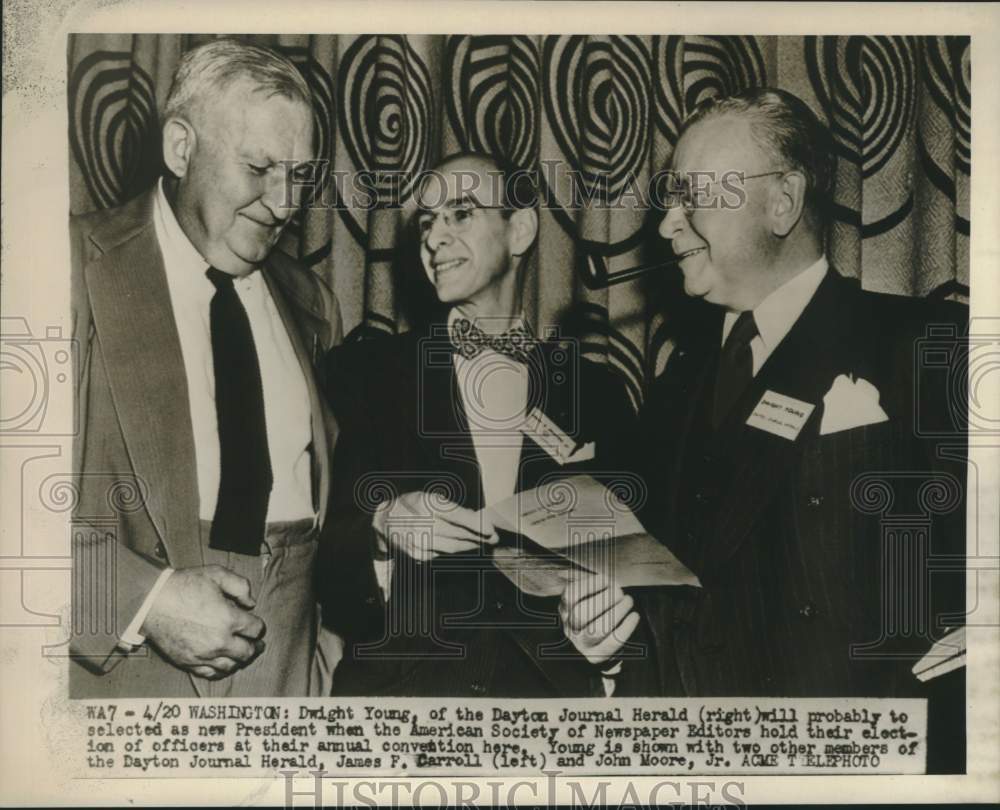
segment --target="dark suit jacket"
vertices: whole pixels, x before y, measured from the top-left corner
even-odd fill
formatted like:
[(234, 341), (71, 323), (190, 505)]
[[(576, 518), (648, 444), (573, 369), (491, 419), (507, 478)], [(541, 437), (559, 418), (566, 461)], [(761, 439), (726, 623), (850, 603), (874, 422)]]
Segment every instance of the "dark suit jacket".
[[(334, 676), (334, 694), (454, 696), (530, 696), (603, 694), (597, 673), (564, 639), (555, 610), (558, 599), (526, 597), (492, 566), (487, 550), (440, 557), (422, 565), (401, 554), (396, 558), (390, 598), (384, 601), (371, 562), (375, 539), (371, 526), (374, 508), (389, 494), (436, 489), (464, 507), (477, 510), (484, 506), (478, 465), (455, 380), (451, 348), (444, 333), (432, 338), (411, 333), (337, 348), (326, 361), (327, 389), (343, 433), (334, 464), (334, 515), (320, 553), (318, 589), (325, 615), (346, 638), (345, 654)], [(578, 358), (574, 347), (563, 350), (547, 343), (533, 356), (529, 399), (578, 441), (597, 441), (595, 461), (560, 467), (530, 439), (523, 440), (518, 489), (530, 488), (549, 474), (620, 469), (613, 452), (622, 445), (615, 434), (627, 432), (635, 417), (619, 380), (605, 368)]]
[[(965, 499), (964, 352), (967, 312), (962, 306), (867, 293), (832, 271), (717, 432), (706, 425), (720, 347), (722, 309), (704, 304), (694, 330), (682, 338), (642, 409), (639, 467), (651, 490), (643, 522), (701, 576), (703, 590), (640, 591), (640, 601), (654, 637), (657, 656), (646, 668), (631, 667), (629, 688), (640, 694), (819, 696), (916, 694), (919, 688), (909, 668), (941, 632), (941, 623), (960, 624), (964, 604), (963, 557)], [(876, 387), (888, 421), (820, 436), (825, 396), (839, 374), (864, 379)], [(744, 424), (764, 393), (770, 390), (816, 406), (795, 441)], [(929, 324), (938, 324), (936, 337), (922, 344)], [(940, 610), (956, 613), (942, 623)]]
[[(179, 568), (203, 565), (194, 442), (190, 419), (186, 377), (162, 259), (152, 220), (153, 190), (116, 209), (97, 212), (71, 220), (73, 260), (72, 293), (73, 335), (79, 350), (75, 381), (80, 429), (74, 451), (74, 467), (78, 475), (78, 496), (74, 511), (71, 693), (75, 696), (197, 696), (194, 679), (145, 647), (125, 660), (114, 647), (165, 565)], [(335, 297), (315, 275), (277, 251), (265, 263), (264, 276), (302, 366), (312, 400), (314, 477), (320, 520), (326, 520), (331, 452), (337, 436), (337, 426), (318, 391), (312, 369), (313, 361), (340, 339), (341, 327)]]

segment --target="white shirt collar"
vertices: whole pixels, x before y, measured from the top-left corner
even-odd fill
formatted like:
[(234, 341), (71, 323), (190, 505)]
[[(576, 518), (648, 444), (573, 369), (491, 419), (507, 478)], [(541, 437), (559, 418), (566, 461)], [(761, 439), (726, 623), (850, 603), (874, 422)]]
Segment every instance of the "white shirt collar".
[[(817, 290), (828, 270), (828, 263), (824, 254), (814, 263), (776, 289), (754, 308), (753, 313), (759, 338), (763, 344), (765, 355), (769, 355), (775, 349), (797, 320)], [(722, 334), (723, 344), (739, 314), (727, 311), (724, 320)]]
[(161, 245), (168, 268), (179, 266), (192, 269), (192, 275), (196, 273), (202, 277), (210, 265), (196, 249), (181, 227), (165, 195), (163, 178), (158, 181), (154, 207), (155, 226)]

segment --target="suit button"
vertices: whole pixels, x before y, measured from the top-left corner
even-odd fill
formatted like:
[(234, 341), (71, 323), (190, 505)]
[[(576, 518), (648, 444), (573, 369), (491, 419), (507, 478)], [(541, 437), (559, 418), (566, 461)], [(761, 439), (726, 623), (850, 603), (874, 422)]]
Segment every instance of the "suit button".
[(699, 504), (704, 505), (708, 505), (712, 500), (712, 496), (708, 493), (703, 491), (699, 491), (695, 493), (695, 499)]
[(810, 495), (807, 500), (808, 506), (813, 508), (818, 507), (823, 503), (823, 495)]
[(480, 695), (486, 693), (486, 687), (482, 684), (478, 682), (473, 682), (471, 685), (471, 691), (476, 694)]
[(154, 549), (154, 553), (157, 558), (162, 559), (166, 559), (166, 552), (162, 542), (158, 542)]
[(497, 612), (501, 612), (504, 608), (504, 604), (502, 601), (499, 601), (495, 602), (495, 608)]
[(818, 615), (818, 611), (816, 607), (813, 603), (807, 603), (800, 607), (798, 611), (799, 615), (806, 621), (811, 621)]
[(376, 602), (376, 598), (373, 596), (368, 596), (365, 600), (366, 604), (370, 605), (374, 605)]

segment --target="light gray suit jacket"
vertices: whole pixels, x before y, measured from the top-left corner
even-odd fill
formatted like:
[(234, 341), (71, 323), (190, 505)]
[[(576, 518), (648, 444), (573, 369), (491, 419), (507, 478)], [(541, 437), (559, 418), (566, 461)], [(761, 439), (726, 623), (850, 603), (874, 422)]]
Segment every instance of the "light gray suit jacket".
[[(198, 696), (198, 681), (147, 648), (124, 659), (115, 646), (164, 567), (184, 568), (204, 565), (194, 442), (184, 366), (163, 263), (152, 220), (154, 190), (120, 207), (72, 219), (72, 331), (79, 353), (75, 376), (79, 431), (73, 452), (78, 494), (73, 514), (73, 559), (71, 696)], [(322, 527), (327, 515), (330, 463), (338, 428), (317, 387), (314, 366), (328, 348), (341, 342), (341, 325), (336, 298), (315, 274), (276, 250), (264, 264), (264, 276), (302, 366), (311, 399), (314, 499)]]

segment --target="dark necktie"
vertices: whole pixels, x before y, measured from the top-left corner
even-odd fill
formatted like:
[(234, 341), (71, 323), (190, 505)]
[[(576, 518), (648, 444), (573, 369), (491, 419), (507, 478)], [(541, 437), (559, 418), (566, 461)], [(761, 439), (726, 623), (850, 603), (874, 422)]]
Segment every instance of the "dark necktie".
[(725, 342), (721, 352), (714, 393), (713, 414), (713, 426), (718, 428), (753, 378), (753, 360), (750, 345), (758, 330), (751, 311), (743, 311), (737, 318)]
[(261, 377), (256, 350), (247, 314), (233, 286), (234, 276), (209, 267), (206, 274), (216, 288), (210, 307), (211, 338), (215, 381), (215, 393), (220, 449), (220, 484), (217, 504), (213, 520), (209, 546), (214, 549), (258, 556), (264, 536), (268, 501), (273, 481), (268, 448)]
[(457, 318), (451, 328), (451, 340), (457, 352), (467, 359), (472, 359), (484, 350), (489, 349), (509, 357), (519, 362), (527, 364), (531, 352), (538, 342), (524, 327), (517, 326), (499, 335), (493, 335), (486, 333), (466, 318)]

